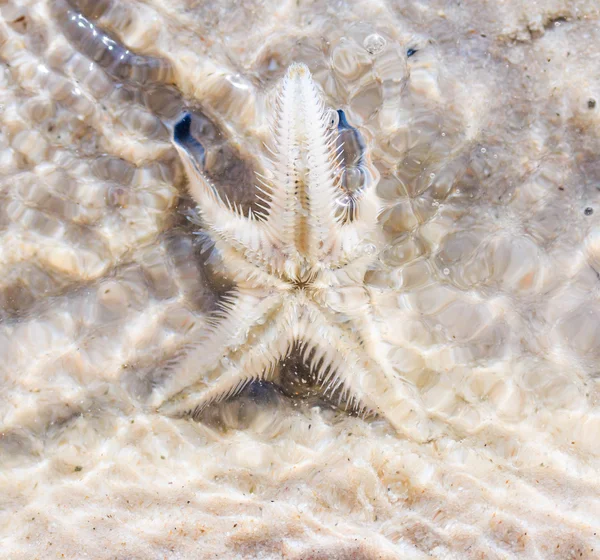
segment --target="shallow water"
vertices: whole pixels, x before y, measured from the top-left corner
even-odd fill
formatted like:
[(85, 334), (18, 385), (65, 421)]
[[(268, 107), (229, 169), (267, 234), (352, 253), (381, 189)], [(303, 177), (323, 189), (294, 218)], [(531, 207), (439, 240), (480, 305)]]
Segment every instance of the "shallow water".
[[(110, 2), (23, 0), (0, 5), (0, 490), (0, 528), (7, 558), (203, 557), (256, 558), (596, 558), (600, 546), (598, 361), (600, 357), (600, 37), (597, 2), (326, 2), (280, 4), (136, 1)], [(280, 367), (277, 384), (256, 383), (232, 400), (212, 406), (199, 421), (167, 418), (146, 406), (152, 391), (166, 382), (165, 366), (206, 330), (206, 320), (230, 285), (210, 265), (182, 166), (170, 140), (174, 123), (185, 110), (193, 114), (193, 134), (203, 144), (206, 172), (221, 191), (246, 208), (255, 204), (254, 171), (260, 171), (277, 82), (291, 62), (306, 62), (332, 110), (341, 110), (359, 134), (380, 177), (377, 191), (387, 207), (379, 219), (386, 246), (367, 279), (379, 333), (398, 376), (408, 383), (419, 409), (406, 412), (406, 429), (428, 433), (424, 443), (399, 434), (382, 417), (354, 415), (314, 384), (299, 351)]]

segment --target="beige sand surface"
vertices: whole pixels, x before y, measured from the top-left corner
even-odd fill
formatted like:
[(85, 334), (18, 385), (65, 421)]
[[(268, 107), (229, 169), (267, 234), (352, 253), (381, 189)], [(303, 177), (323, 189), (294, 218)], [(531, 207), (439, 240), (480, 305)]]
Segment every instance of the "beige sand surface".
[[(11, 0), (0, 2), (0, 558), (22, 558), (555, 559), (600, 558), (600, 9), (597, 0), (334, 1), (74, 0)], [(219, 284), (203, 261), (194, 223), (186, 219), (190, 206), (183, 170), (170, 141), (172, 123), (184, 106), (211, 118), (199, 132), (207, 149), (207, 169), (219, 187), (244, 204), (252, 200), (253, 171), (259, 168), (275, 84), (291, 61), (307, 62), (332, 108), (342, 109), (364, 138), (382, 179), (377, 190), (388, 206), (380, 221), (389, 242), (369, 278), (381, 335), (399, 374), (412, 383), (431, 436), (425, 444), (403, 438), (382, 420), (355, 418), (319, 396), (301, 400), (266, 386), (214, 407), (202, 422), (159, 416), (145, 405), (152, 388), (162, 383), (161, 368), (187, 343), (197, 339), (219, 296)]]

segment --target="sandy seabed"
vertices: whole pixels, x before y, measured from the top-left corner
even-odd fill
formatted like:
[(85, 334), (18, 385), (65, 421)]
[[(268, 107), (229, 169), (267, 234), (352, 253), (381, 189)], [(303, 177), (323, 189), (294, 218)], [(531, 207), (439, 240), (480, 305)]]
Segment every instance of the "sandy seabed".
[[(0, 558), (32, 558), (541, 559), (600, 558), (600, 7), (596, 0), (563, 1), (211, 2), (192, 0), (19, 0), (0, 4)], [(255, 170), (259, 169), (274, 85), (292, 61), (307, 63), (331, 107), (343, 110), (364, 139), (381, 179), (377, 190), (387, 207), (380, 220), (388, 244), (366, 280), (374, 292), (373, 311), (395, 369), (413, 388), (430, 437), (421, 444), (399, 434), (381, 418), (356, 418), (317, 394), (299, 400), (292, 391), (258, 384), (230, 402), (214, 406), (203, 421), (166, 418), (146, 406), (164, 364), (201, 334), (220, 294), (202, 256), (181, 165), (170, 141), (172, 124), (184, 107), (198, 116), (208, 172), (219, 187), (243, 204), (252, 201)]]

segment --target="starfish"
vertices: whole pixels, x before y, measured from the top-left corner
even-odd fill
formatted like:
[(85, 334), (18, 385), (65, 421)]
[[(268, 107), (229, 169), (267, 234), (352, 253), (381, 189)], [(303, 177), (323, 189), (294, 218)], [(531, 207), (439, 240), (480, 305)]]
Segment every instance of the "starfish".
[[(197, 417), (209, 404), (238, 394), (251, 380), (272, 380), (276, 366), (295, 348), (301, 347), (303, 358), (325, 390), (337, 391), (351, 409), (373, 412), (387, 419), (397, 430), (422, 440), (422, 428), (415, 430), (414, 416), (421, 409), (411, 395), (412, 388), (400, 377), (389, 362), (372, 311), (365, 275), (375, 261), (382, 242), (377, 220), (382, 205), (376, 194), (376, 178), (351, 193), (342, 187), (337, 127), (331, 127), (331, 113), (326, 109), (320, 92), (305, 64), (292, 64), (280, 83), (271, 131), (273, 144), (264, 163), (265, 172), (258, 175), (258, 211), (246, 211), (226, 200), (204, 174), (193, 152), (200, 147), (191, 137), (189, 114), (175, 127), (174, 142), (188, 176), (190, 193), (198, 204), (202, 222), (223, 268), (236, 287), (222, 301), (203, 338), (184, 355), (163, 387), (154, 394), (153, 403), (161, 412), (175, 417), (187, 414)], [(404, 425), (411, 415), (411, 427)]]

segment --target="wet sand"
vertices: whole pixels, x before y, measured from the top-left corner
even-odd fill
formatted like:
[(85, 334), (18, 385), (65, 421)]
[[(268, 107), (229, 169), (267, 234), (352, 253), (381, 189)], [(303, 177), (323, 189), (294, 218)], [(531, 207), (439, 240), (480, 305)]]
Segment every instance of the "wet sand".
[[(598, 368), (600, 353), (600, 10), (595, 1), (257, 3), (206, 2), (20, 0), (0, 5), (0, 530), (5, 558), (536, 558), (597, 558), (600, 550), (600, 420)], [(367, 279), (379, 330), (395, 370), (412, 386), (420, 411), (406, 416), (407, 425), (431, 434), (426, 443), (411, 442), (380, 418), (356, 418), (314, 387), (301, 394), (290, 372), (282, 371), (283, 387), (257, 385), (231, 401), (214, 406), (200, 422), (162, 417), (146, 405), (152, 390), (164, 383), (164, 365), (201, 334), (226, 287), (206, 262), (182, 167), (170, 140), (173, 123), (185, 108), (195, 114), (196, 132), (206, 150), (206, 170), (220, 189), (242, 205), (253, 204), (254, 171), (260, 171), (276, 84), (292, 61), (306, 62), (332, 108), (341, 109), (360, 134), (381, 177), (377, 191), (388, 207), (379, 220), (388, 244)]]

